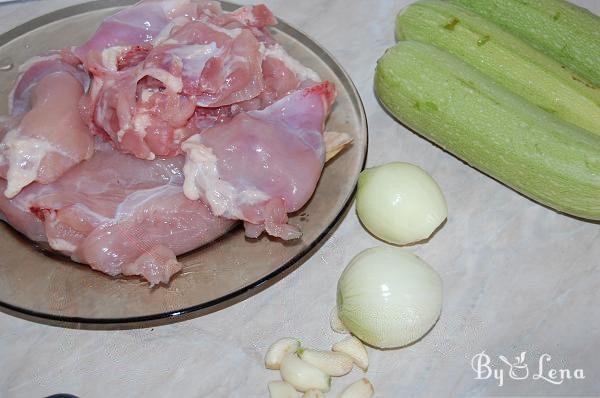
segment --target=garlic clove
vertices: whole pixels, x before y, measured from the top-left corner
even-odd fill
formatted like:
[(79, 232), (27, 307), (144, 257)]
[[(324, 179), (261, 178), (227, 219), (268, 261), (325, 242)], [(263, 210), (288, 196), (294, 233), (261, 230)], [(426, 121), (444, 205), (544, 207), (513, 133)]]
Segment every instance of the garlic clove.
[(344, 334), (348, 334), (350, 333), (348, 329), (347, 329), (339, 317), (337, 305), (335, 306), (334, 306), (331, 312), (330, 319), (330, 323), (332, 330), (336, 332), (337, 333)]
[(271, 346), (268, 350), (265, 357), (265, 365), (267, 369), (278, 370), (280, 369), (280, 364), (283, 358), (287, 355), (295, 352), (299, 349), (301, 344), (299, 340), (294, 338), (282, 338), (275, 342)]
[(302, 395), (302, 398), (323, 398), (325, 397), (324, 393), (319, 390), (313, 389), (311, 389), (307, 391)]
[(322, 351), (310, 349), (301, 349), (297, 351), (299, 357), (306, 362), (318, 368), (329, 375), (339, 377), (347, 374), (353, 369), (353, 359), (345, 353), (340, 352)]
[(337, 343), (333, 345), (332, 350), (335, 352), (340, 352), (345, 354), (351, 357), (357, 366), (365, 371), (368, 369), (369, 362), (368, 361), (368, 354), (365, 347), (361, 341), (357, 338), (353, 336), (348, 336), (348, 337)]
[(307, 363), (301, 359), (295, 354), (287, 354), (281, 362), (280, 371), (283, 380), (292, 385), (297, 391), (305, 392), (311, 389), (317, 389), (325, 392), (330, 390), (331, 377), (316, 367)]
[(345, 388), (337, 398), (371, 398), (374, 394), (374, 389), (372, 385), (367, 378), (363, 378)]
[(299, 394), (294, 388), (294, 387), (287, 383), (283, 381), (272, 381), (268, 383), (270, 398), (298, 398)]

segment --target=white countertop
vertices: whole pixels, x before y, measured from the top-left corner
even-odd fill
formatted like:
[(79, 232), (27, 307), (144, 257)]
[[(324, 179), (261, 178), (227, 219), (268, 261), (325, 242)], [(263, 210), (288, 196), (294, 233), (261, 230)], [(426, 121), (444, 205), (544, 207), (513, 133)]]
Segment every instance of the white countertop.
[[(369, 350), (371, 363), (367, 376), (373, 382), (377, 397), (516, 396), (600, 396), (600, 225), (563, 216), (536, 204), (469, 167), (409, 131), (390, 118), (377, 103), (371, 86), (376, 59), (393, 43), (394, 16), (409, 0), (264, 0), (278, 16), (300, 28), (326, 47), (350, 73), (364, 100), (370, 127), (369, 166), (398, 160), (416, 163), (430, 172), (441, 185), (449, 205), (449, 221), (429, 243), (408, 248), (427, 260), (444, 278), (444, 311), (436, 327), (421, 341), (405, 349), (390, 351)], [(306, 346), (327, 349), (341, 336), (330, 331), (328, 317), (335, 300), (335, 286), (340, 273), (354, 255), (366, 248), (382, 244), (362, 229), (352, 209), (333, 235), (316, 254), (293, 273), (263, 292), (228, 308), (193, 320), (149, 329), (114, 331), (86, 331), (58, 328), (23, 320), (0, 312), (0, 397), (41, 397), (61, 392), (86, 397), (142, 396), (147, 397), (266, 397), (268, 381), (279, 379), (277, 372), (263, 369), (264, 350), (276, 339), (286, 336), (300, 337)], [(81, 2), (77, 0), (22, 1), (0, 6), (0, 31), (5, 31), (46, 12)], [(504, 373), (503, 387), (494, 379), (476, 380), (470, 359), (483, 350)], [(582, 369), (585, 379), (570, 379), (557, 386), (538, 377), (540, 356), (545, 376), (551, 368)], [(523, 351), (530, 371), (526, 380), (513, 380), (497, 358), (502, 354), (511, 361)], [(334, 380), (331, 396), (363, 374), (355, 369), (350, 376)], [(599, 0), (582, 0), (576, 2), (600, 13)]]

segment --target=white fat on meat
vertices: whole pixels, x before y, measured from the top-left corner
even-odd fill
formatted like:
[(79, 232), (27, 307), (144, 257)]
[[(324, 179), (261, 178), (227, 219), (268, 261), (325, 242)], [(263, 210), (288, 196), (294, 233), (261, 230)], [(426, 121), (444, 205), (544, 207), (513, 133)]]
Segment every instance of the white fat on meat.
[(101, 55), (102, 61), (103, 66), (115, 73), (118, 69), (118, 57), (122, 54), (132, 48), (128, 46), (114, 46), (103, 50)]
[(233, 39), (234, 39), (240, 35), (242, 31), (242, 29), (238, 28), (233, 28), (229, 29), (218, 26), (207, 21), (203, 22), (208, 26), (215, 31), (226, 34), (227, 35)]
[(144, 88), (141, 92), (140, 97), (142, 102), (148, 102), (151, 96), (156, 93), (160, 91), (159, 90), (155, 88)]
[(236, 189), (232, 184), (220, 178), (217, 164), (218, 160), (211, 149), (201, 144), (201, 135), (194, 135), (182, 144), (182, 149), (186, 156), (186, 160), (183, 171), (185, 178), (183, 189), (185, 196), (191, 200), (205, 199), (215, 216), (233, 219), (244, 219), (239, 204), (251, 205), (267, 201), (271, 197), (264, 192), (255, 188)]
[(8, 164), (7, 181), (7, 185), (3, 195), (9, 198), (13, 198), (25, 187), (33, 182), (37, 179), (42, 160), (51, 152), (57, 152), (67, 156), (47, 141), (31, 137), (23, 137), (17, 128), (8, 132), (0, 144), (0, 153), (2, 153), (2, 158), (0, 162)]
[(151, 120), (149, 115), (144, 113), (136, 114), (134, 118), (134, 127), (137, 133), (138, 132), (145, 136), (147, 135), (147, 127), (151, 124)]
[(48, 242), (48, 243), (52, 249), (63, 253), (70, 256), (77, 250), (77, 246), (65, 240), (61, 239), (54, 239), (50, 238)]
[(221, 52), (216, 43), (212, 42), (210, 44), (204, 45), (189, 45), (178, 47), (168, 50), (168, 53), (179, 58), (183, 61), (183, 73), (184, 77), (192, 78), (201, 74), (206, 64), (211, 58), (219, 56)]
[[(143, 113), (137, 113), (133, 118), (132, 122), (128, 122), (125, 126), (125, 128), (123, 128), (117, 132), (117, 139), (120, 143), (127, 132), (128, 132), (132, 124), (136, 133), (144, 137), (147, 135), (147, 128), (151, 123), (150, 115)], [(145, 160), (154, 160), (156, 155), (151, 152)], [(142, 92), (142, 96), (145, 94)]]
[(143, 71), (138, 75), (136, 80), (139, 82), (142, 79), (147, 76), (152, 77), (159, 81), (163, 83), (167, 89), (175, 93), (180, 93), (183, 88), (183, 82), (181, 78), (175, 76), (167, 71), (163, 69), (157, 68), (149, 68), (141, 70)]
[(188, 129), (186, 128), (179, 128), (174, 130), (174, 142), (178, 144), (186, 137), (188, 136)]
[(320, 76), (314, 71), (304, 65), (294, 58), (290, 56), (282, 46), (278, 44), (266, 47), (261, 42), (261, 51), (264, 55), (266, 57), (274, 58), (280, 60), (288, 68), (295, 73), (299, 81), (310, 80), (316, 82), (321, 82)]

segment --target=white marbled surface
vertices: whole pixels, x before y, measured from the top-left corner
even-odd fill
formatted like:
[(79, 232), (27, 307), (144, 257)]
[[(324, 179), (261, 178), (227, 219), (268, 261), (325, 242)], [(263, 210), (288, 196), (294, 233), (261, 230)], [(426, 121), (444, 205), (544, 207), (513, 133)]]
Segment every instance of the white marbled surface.
[[(560, 215), (534, 203), (486, 177), (405, 129), (382, 111), (373, 95), (372, 80), (375, 61), (393, 41), (394, 16), (408, 0), (265, 0), (278, 16), (305, 31), (333, 53), (353, 78), (365, 102), (370, 128), (369, 166), (400, 160), (416, 163), (431, 173), (440, 183), (448, 200), (450, 216), (446, 225), (429, 243), (409, 248), (431, 263), (443, 277), (445, 299), (442, 317), (434, 330), (418, 343), (402, 350), (384, 351), (370, 350), (371, 364), (367, 376), (375, 386), (378, 397), (600, 396), (600, 226)], [(41, 397), (61, 392), (87, 397), (143, 396), (148, 397), (266, 397), (266, 382), (280, 378), (276, 372), (264, 370), (262, 359), (268, 345), (281, 336), (298, 336), (309, 346), (327, 348), (340, 337), (329, 330), (328, 317), (335, 300), (335, 283), (346, 263), (362, 249), (381, 244), (362, 229), (352, 209), (335, 233), (315, 255), (293, 273), (270, 288), (246, 300), (215, 313), (176, 324), (145, 329), (118, 331), (81, 331), (42, 325), (0, 313), (0, 397)], [(495, 379), (476, 380), (470, 358), (484, 350), (497, 366), (499, 354), (511, 359), (525, 351), (530, 373), (526, 380), (510, 380), (506, 366), (502, 388)], [(0, 6), (0, 31), (7, 30), (31, 18), (81, 1), (77, 0), (22, 1)], [(538, 360), (544, 353), (553, 356), (544, 369), (553, 368), (583, 369), (584, 380), (566, 380), (558, 386), (532, 376), (538, 372)], [(334, 381), (331, 397), (362, 374), (355, 370), (349, 377)], [(599, 0), (581, 0), (577, 2), (600, 14)]]

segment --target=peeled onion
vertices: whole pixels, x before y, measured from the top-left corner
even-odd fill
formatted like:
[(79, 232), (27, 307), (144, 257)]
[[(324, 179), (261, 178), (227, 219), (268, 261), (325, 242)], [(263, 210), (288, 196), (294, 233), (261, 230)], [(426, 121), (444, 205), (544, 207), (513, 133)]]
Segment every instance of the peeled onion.
[(377, 247), (363, 251), (352, 260), (343, 272), (338, 282), (337, 302), (339, 317), (351, 333), (366, 343), (379, 348), (393, 348), (405, 346), (419, 339), (428, 332), (440, 316), (442, 305), (442, 282), (440, 277), (432, 267), (415, 255), (404, 249), (395, 247)]
[(447, 217), (447, 204), (439, 186), (430, 175), (417, 166), (407, 163), (395, 162), (363, 171), (359, 177), (356, 204), (357, 213), (364, 226), (373, 234), (379, 238), (388, 242), (401, 245), (413, 243), (429, 238), (432, 234)]

